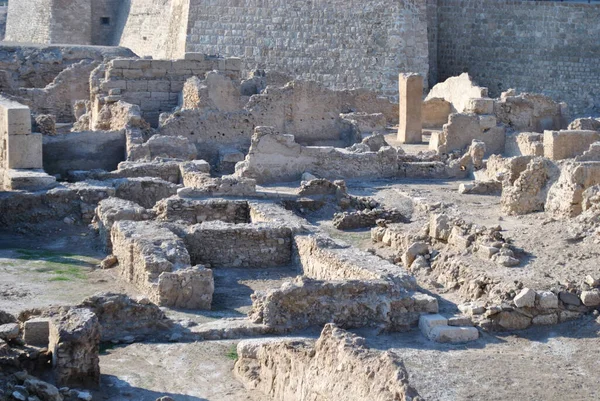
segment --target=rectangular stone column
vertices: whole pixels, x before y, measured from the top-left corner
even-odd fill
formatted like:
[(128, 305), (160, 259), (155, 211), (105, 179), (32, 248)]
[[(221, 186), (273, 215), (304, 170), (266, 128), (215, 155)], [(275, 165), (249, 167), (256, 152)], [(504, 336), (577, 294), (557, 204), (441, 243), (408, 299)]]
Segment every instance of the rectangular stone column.
[(421, 114), (423, 90), (423, 76), (413, 73), (399, 74), (399, 121), (398, 140), (403, 143), (412, 144), (422, 142), (422, 127)]

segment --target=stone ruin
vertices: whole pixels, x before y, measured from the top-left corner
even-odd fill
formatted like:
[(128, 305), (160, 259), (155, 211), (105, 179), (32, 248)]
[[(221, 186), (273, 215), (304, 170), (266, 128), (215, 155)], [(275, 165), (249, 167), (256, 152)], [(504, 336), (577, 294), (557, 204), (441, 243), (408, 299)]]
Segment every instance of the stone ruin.
[[(26, 309), (17, 317), (0, 312), (0, 366), (7, 367), (7, 400), (61, 400), (94, 399), (103, 393), (101, 348), (116, 344), (167, 342), (182, 344), (239, 339), (233, 373), (246, 388), (273, 400), (335, 398), (343, 391), (347, 400), (420, 400), (404, 355), (370, 346), (374, 336), (420, 333), (422, 347), (484, 346), (490, 333), (561, 324), (600, 311), (600, 272), (592, 269), (584, 278), (560, 271), (554, 281), (533, 268), (537, 243), (511, 238), (520, 222), (546, 219), (537, 228), (555, 223), (566, 226), (567, 243), (599, 244), (600, 119), (594, 117), (571, 120), (567, 105), (543, 94), (507, 90), (496, 97), (466, 73), (429, 87), (422, 72), (399, 72), (397, 103), (368, 89), (335, 89), (273, 70), (245, 71), (245, 59), (186, 52), (176, 59), (140, 58), (127, 49), (80, 46), (1, 46), (16, 59), (13, 69), (1, 70), (11, 84), (0, 86), (0, 228), (9, 233), (84, 232), (103, 257), (95, 273), (121, 290), (87, 297), (83, 302)], [(479, 222), (472, 212), (484, 203), (486, 209)], [(24, 74), (32, 61), (35, 71)]]

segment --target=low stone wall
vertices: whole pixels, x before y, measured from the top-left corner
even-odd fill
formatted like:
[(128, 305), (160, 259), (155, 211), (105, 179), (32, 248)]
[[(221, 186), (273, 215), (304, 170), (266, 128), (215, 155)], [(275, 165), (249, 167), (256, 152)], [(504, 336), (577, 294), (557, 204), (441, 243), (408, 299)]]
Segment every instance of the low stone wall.
[(117, 197), (135, 202), (146, 208), (152, 208), (160, 200), (175, 195), (180, 186), (157, 178), (139, 177), (141, 178), (127, 178), (114, 180), (112, 183), (114, 185)]
[(563, 165), (561, 171), (560, 176), (554, 185), (549, 189), (547, 197), (545, 210), (549, 213), (557, 217), (573, 217), (579, 215), (582, 211), (583, 192), (588, 188), (600, 184), (600, 162), (574, 162)]
[(243, 224), (234, 224), (217, 221), (212, 221), (190, 227), (187, 231), (184, 239), (191, 256), (192, 263), (208, 265), (212, 267), (265, 267), (290, 265), (292, 257), (292, 234), (290, 229), (284, 226), (267, 223)]
[[(295, 401), (319, 399), (337, 399), (341, 393), (346, 401), (383, 400), (409, 401), (420, 399), (417, 392), (409, 385), (407, 372), (402, 361), (396, 353), (370, 350), (364, 344), (365, 340), (328, 323), (323, 330), (319, 339), (315, 342), (309, 341), (285, 340), (271, 341), (247, 340), (239, 343), (237, 349), (239, 358), (236, 362), (234, 372), (247, 388), (259, 391), (275, 400), (286, 401)], [(362, 373), (349, 375), (348, 372)]]
[(267, 183), (299, 180), (304, 172), (309, 172), (319, 177), (331, 179), (345, 179), (366, 177), (375, 178), (393, 177), (397, 174), (398, 166), (398, 158), (397, 151), (391, 147), (384, 147), (376, 152), (368, 151), (354, 152), (350, 150), (331, 147), (323, 147), (303, 146), (295, 142), (293, 135), (280, 135), (271, 127), (257, 127), (253, 136), (249, 153), (244, 161), (236, 164), (236, 176), (256, 179), (257, 183)]
[(544, 131), (543, 141), (544, 151), (544, 156), (553, 160), (559, 160), (571, 158), (581, 155), (589, 149), (591, 144), (600, 140), (600, 132), (588, 130), (564, 130), (560, 131)]
[(154, 210), (158, 220), (165, 221), (182, 221), (188, 224), (198, 224), (207, 221), (222, 221), (228, 223), (250, 223), (250, 209), (247, 201), (237, 200), (213, 199), (207, 199), (203, 200), (183, 198), (175, 196), (160, 201), (155, 205)]
[(255, 292), (252, 297), (253, 303), (249, 316), (252, 321), (283, 331), (296, 330), (314, 326), (318, 327), (333, 322), (345, 328), (376, 327), (392, 331), (403, 331), (416, 324), (421, 313), (436, 313), (438, 308), (437, 300), (424, 294), (410, 292), (397, 288), (392, 282), (384, 280), (348, 280), (322, 281), (299, 277), (293, 282), (285, 283), (281, 288)]

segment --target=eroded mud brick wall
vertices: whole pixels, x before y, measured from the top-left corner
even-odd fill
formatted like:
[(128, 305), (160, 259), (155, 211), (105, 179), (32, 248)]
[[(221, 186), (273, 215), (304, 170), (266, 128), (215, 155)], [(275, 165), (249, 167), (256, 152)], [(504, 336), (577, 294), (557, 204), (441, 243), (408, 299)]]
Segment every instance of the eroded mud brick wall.
[(491, 96), (499, 96), (502, 91), (512, 87), (522, 91), (540, 92), (569, 104), (573, 116), (600, 112), (600, 10), (600, 3), (592, 4), (546, 1), (482, 0), (438, 0), (438, 72), (440, 81), (466, 71), (470, 73), (479, 85), (488, 87)]
[(361, 87), (372, 89), (397, 98), (397, 71), (413, 71), (428, 76), (429, 66), (427, 0), (374, 0), (366, 2), (359, 0), (190, 0), (186, 51), (244, 57), (246, 71), (255, 67), (275, 69), (291, 74), (299, 78), (319, 81), (331, 88), (342, 89)]

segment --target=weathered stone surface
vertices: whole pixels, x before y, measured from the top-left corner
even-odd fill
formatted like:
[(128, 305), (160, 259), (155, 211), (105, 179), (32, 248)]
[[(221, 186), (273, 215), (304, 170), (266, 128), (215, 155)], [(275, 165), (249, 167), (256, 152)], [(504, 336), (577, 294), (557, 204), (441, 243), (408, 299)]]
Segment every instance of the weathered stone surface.
[(443, 343), (451, 343), (455, 344), (468, 342), (476, 340), (479, 338), (479, 331), (474, 327), (457, 327), (440, 325), (440, 326), (433, 327), (428, 336), (433, 341)]
[(49, 343), (50, 318), (34, 318), (28, 320), (24, 322), (24, 326), (23, 341), (27, 344), (43, 347), (47, 347)]
[(19, 335), (20, 330), (19, 329), (19, 325), (15, 323), (9, 323), (1, 325), (0, 326), (0, 339), (4, 340), (5, 341), (11, 341), (16, 339)]
[(448, 319), (439, 314), (427, 315), (423, 314), (419, 319), (419, 328), (424, 336), (429, 338), (432, 329), (438, 326), (448, 326)]
[(589, 291), (584, 291), (582, 292), (580, 297), (583, 304), (583, 305), (587, 306), (592, 307), (600, 305), (600, 290), (596, 289)]
[(418, 74), (399, 74), (399, 97), (400, 111), (398, 135), (398, 141), (409, 144), (422, 142), (422, 122), (421, 118), (423, 89), (423, 77)]
[[(420, 398), (416, 392), (408, 383), (408, 376), (398, 356), (392, 353), (370, 350), (363, 345), (365, 340), (329, 324), (325, 327), (316, 343), (304, 341), (285, 340), (281, 341), (268, 341), (250, 346), (244, 341), (238, 345), (239, 358), (234, 368), (235, 373), (247, 388), (258, 390), (276, 400), (297, 401), (306, 399), (337, 398), (342, 394), (347, 401), (370, 400), (416, 400)], [(339, 370), (340, 365), (354, 372), (378, 372), (374, 374), (363, 374), (350, 378), (345, 370)]]
[(161, 273), (158, 280), (159, 304), (176, 308), (191, 309), (210, 310), (214, 291), (214, 282), (212, 270), (206, 268), (202, 266), (195, 266), (177, 270), (173, 272), (165, 272)]
[(95, 219), (101, 240), (104, 246), (106, 252), (111, 252), (112, 248), (111, 238), (111, 231), (112, 227), (116, 221), (124, 221), (122, 220), (137, 221), (148, 220), (151, 216), (150, 212), (134, 202), (113, 197), (100, 201), (95, 212)]
[(431, 89), (425, 100), (427, 101), (433, 98), (442, 98), (449, 102), (452, 106), (454, 111), (460, 113), (464, 112), (467, 108), (470, 99), (487, 97), (487, 88), (477, 86), (467, 72), (459, 76), (449, 78), (445, 81), (437, 84)]
[(532, 309), (535, 305), (536, 292), (533, 290), (528, 288), (524, 288), (513, 300), (516, 307), (522, 308), (527, 307)]
[(100, 336), (100, 326), (97, 316), (88, 309), (81, 308), (79, 309), (71, 309), (63, 315), (55, 318), (51, 321), (50, 332), (49, 349), (52, 353), (52, 363), (57, 383), (61, 386), (70, 386), (97, 387), (100, 383), (99, 350)]
[(536, 293), (536, 300), (540, 308), (545, 309), (555, 309), (559, 307), (558, 301), (559, 303), (558, 297), (553, 293), (549, 291), (544, 291)]

